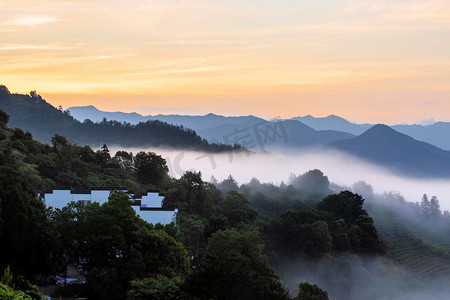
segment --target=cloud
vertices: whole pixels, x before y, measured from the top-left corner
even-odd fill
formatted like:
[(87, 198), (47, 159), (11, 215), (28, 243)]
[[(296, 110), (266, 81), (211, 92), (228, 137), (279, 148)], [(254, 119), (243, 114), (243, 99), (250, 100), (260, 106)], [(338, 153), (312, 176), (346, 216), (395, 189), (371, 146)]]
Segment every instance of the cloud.
[(416, 122), (415, 123), (415, 124), (427, 126), (428, 125), (432, 125), (436, 123), (436, 120), (432, 118), (423, 118), (425, 119), (420, 119)]
[(23, 16), (6, 22), (7, 24), (16, 25), (31, 26), (44, 24), (52, 22), (56, 21), (55, 20), (55, 18), (47, 16)]

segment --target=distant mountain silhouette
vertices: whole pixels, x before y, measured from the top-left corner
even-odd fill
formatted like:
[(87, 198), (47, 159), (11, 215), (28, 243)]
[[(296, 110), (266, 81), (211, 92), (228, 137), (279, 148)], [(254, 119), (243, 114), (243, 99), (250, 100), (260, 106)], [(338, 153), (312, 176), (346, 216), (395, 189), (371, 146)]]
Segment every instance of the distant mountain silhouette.
[(318, 131), (298, 121), (292, 120), (278, 120), (268, 121), (261, 119), (252, 120), (237, 124), (228, 124), (204, 129), (198, 131), (199, 135), (211, 141), (215, 141), (223, 143), (231, 143), (238, 142), (253, 151), (268, 151), (282, 147), (293, 148), (299, 148), (323, 146), (335, 141), (347, 139), (354, 137), (354, 135), (347, 133), (332, 130)]
[[(217, 115), (211, 113), (203, 116), (169, 115), (142, 116), (136, 113), (108, 112), (101, 111), (93, 106), (86, 106), (82, 107), (71, 107), (67, 109), (73, 117), (81, 121), (88, 119), (94, 122), (100, 122), (105, 118), (108, 120), (115, 120), (135, 124), (144, 120), (157, 120), (166, 122), (170, 124), (178, 125), (195, 130), (199, 135), (211, 142), (230, 144), (237, 142), (248, 147), (257, 152), (262, 151), (267, 151), (276, 147), (283, 146), (292, 148), (322, 146), (332, 142), (353, 137), (355, 135), (344, 132), (340, 132), (335, 130), (316, 130), (296, 120), (277, 120), (270, 122), (254, 116), (249, 116), (229, 117)], [(275, 131), (269, 132), (269, 135), (265, 134), (268, 128), (275, 128)], [(275, 135), (271, 137), (270, 134)]]
[(297, 120), (311, 127), (316, 130), (335, 130), (350, 133), (354, 135), (358, 135), (362, 133), (366, 130), (373, 126), (372, 124), (357, 124), (350, 122), (345, 119), (335, 115), (331, 115), (326, 117), (314, 117), (309, 115), (302, 117), (295, 117), (290, 120)]
[[(169, 123), (169, 124), (178, 125), (195, 130), (200, 135), (211, 140), (220, 140), (234, 128), (242, 128), (251, 124), (256, 124), (265, 120), (254, 116), (242, 116), (230, 117), (212, 114), (212, 113), (202, 116), (176, 115), (164, 115), (144, 116), (137, 113), (110, 112), (102, 111), (91, 105), (89, 106), (83, 106), (71, 107), (67, 109), (74, 118), (82, 122), (86, 119), (96, 122), (100, 122), (104, 119), (130, 123), (131, 125), (151, 120), (157, 120)], [(450, 150), (450, 122), (438, 122), (431, 125), (392, 125), (391, 127), (397, 131), (408, 135), (417, 140), (426, 142), (446, 150)], [(296, 117), (289, 119), (298, 121), (318, 131), (329, 130), (359, 135), (374, 125), (366, 123), (362, 124), (353, 123), (341, 117), (335, 115), (331, 115), (326, 117), (315, 117), (309, 115), (301, 117)]]
[(175, 125), (178, 125), (198, 131), (202, 129), (225, 124), (235, 124), (253, 120), (263, 120), (253, 116), (248, 116), (228, 117), (217, 115), (210, 113), (206, 115), (202, 116), (174, 115), (161, 115), (161, 114), (153, 116), (150, 115), (144, 116), (137, 113), (109, 112), (99, 110), (91, 105), (89, 106), (85, 106), (71, 107), (67, 109), (74, 118), (82, 122), (86, 119), (88, 119), (94, 122), (100, 122), (105, 118), (108, 120), (115, 120), (121, 122), (126, 122), (134, 125), (141, 122), (156, 120)]
[[(400, 125), (395, 125), (389, 126), (397, 131), (410, 136), (419, 141), (426, 142), (446, 150), (450, 150), (450, 122), (438, 122), (430, 125), (408, 125), (404, 124)], [(302, 117), (295, 117), (291, 120), (297, 120), (317, 130), (334, 130), (351, 133), (355, 135), (359, 135), (374, 125), (375, 124), (358, 124), (350, 122), (343, 118), (333, 115), (321, 118), (317, 118), (310, 115)]]
[(150, 120), (150, 119), (135, 112), (131, 113), (117, 112), (107, 112), (99, 110), (91, 104), (87, 106), (79, 106), (71, 107), (65, 110), (69, 112), (77, 121), (83, 122), (88, 119), (95, 123), (101, 122), (105, 117), (108, 121), (112, 120), (129, 123), (133, 125)]
[(341, 150), (395, 171), (410, 176), (443, 177), (450, 177), (450, 152), (441, 149), (427, 143), (418, 141), (404, 134), (398, 132), (386, 125), (378, 124), (369, 129), (359, 136), (349, 139), (335, 142), (330, 144), (331, 147)]
[(417, 140), (426, 142), (446, 150), (450, 150), (450, 122), (437, 122), (430, 125), (398, 125), (390, 126), (399, 132), (406, 134), (412, 137)]

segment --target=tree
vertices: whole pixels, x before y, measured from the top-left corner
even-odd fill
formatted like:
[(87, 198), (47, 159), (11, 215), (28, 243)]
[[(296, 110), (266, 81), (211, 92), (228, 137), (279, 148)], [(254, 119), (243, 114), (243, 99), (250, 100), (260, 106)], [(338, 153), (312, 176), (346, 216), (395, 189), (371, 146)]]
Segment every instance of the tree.
[(89, 295), (95, 299), (103, 298), (116, 299), (124, 299), (126, 290), (130, 287), (130, 281), (139, 278), (143, 278), (160, 274), (169, 277), (185, 275), (189, 269), (189, 264), (187, 253), (182, 244), (162, 230), (155, 230), (153, 226), (141, 220), (135, 213), (128, 195), (118, 191), (111, 193), (108, 202), (100, 206), (96, 202), (86, 207), (81, 219), (80, 241), (76, 243), (80, 245), (79, 259), (88, 274), (87, 278)]
[(236, 227), (239, 223), (244, 224), (248, 224), (256, 220), (257, 212), (251, 208), (250, 203), (244, 195), (239, 193), (235, 191), (231, 191), (223, 202), (218, 205), (218, 211), (223, 214), (227, 219), (229, 227)]
[(135, 170), (134, 165), (134, 158), (132, 152), (121, 151), (117, 151), (113, 159), (119, 164), (121, 168), (122, 168), (131, 174), (132, 172), (133, 174)]
[(184, 282), (181, 277), (168, 278), (167, 276), (159, 275), (153, 278), (146, 278), (138, 280), (133, 280), (131, 283), (131, 289), (127, 293), (127, 300), (159, 299), (162, 300), (178, 300), (188, 299), (189, 297), (182, 289)]
[(288, 295), (279, 278), (270, 267), (266, 257), (263, 253), (263, 244), (258, 234), (252, 231), (244, 231), (240, 232), (233, 230), (225, 230), (223, 231), (218, 231), (209, 238), (205, 253), (204, 258), (198, 269), (189, 278), (189, 288), (194, 297), (199, 297), (203, 299), (287, 299)]
[(330, 183), (328, 177), (323, 174), (323, 172), (317, 169), (315, 169), (307, 172), (302, 175), (295, 177), (291, 178), (290, 183), (303, 194), (308, 197), (323, 197), (327, 195), (331, 192), (329, 187)]
[(15, 300), (30, 300), (35, 299), (21, 290), (15, 290), (12, 288), (0, 282), (0, 298), (2, 299)]
[(38, 102), (42, 102), (43, 100), (41, 96), (35, 91), (37, 90), (32, 90), (34, 91), (30, 91), (30, 96), (34, 101)]
[(215, 189), (214, 185), (203, 182), (201, 172), (196, 172), (188, 171), (184, 173), (182, 177), (175, 182), (174, 187), (166, 196), (165, 204), (179, 207), (182, 212), (189, 214), (193, 214), (204, 217), (208, 216), (211, 214), (214, 202), (213, 199)]
[(353, 246), (354, 250), (361, 253), (370, 254), (384, 254), (386, 251), (386, 245), (380, 240), (375, 226), (373, 220), (370, 216), (366, 215), (360, 215), (356, 222), (358, 229), (356, 230), (357, 236), (355, 240), (357, 240), (357, 244)]
[(299, 291), (298, 296), (293, 300), (329, 300), (327, 292), (321, 289), (315, 284), (310, 283), (306, 281), (304, 281), (299, 284)]
[(79, 264), (79, 259), (82, 255), (81, 250), (84, 238), (82, 230), (86, 215), (85, 206), (79, 203), (71, 202), (60, 210), (53, 210), (50, 215), (52, 222), (53, 227), (54, 225), (53, 235), (55, 239), (55, 243), (53, 251), (55, 252), (59, 268), (57, 271), (64, 274), (64, 278), (67, 278), (67, 271), (70, 264)]
[(217, 188), (225, 195), (230, 192), (233, 191), (237, 191), (239, 188), (235, 179), (230, 175), (229, 176), (229, 177), (217, 185)]
[(419, 212), (421, 216), (427, 219), (429, 219), (439, 217), (442, 215), (440, 208), (439, 201), (436, 196), (432, 196), (431, 200), (429, 200), (427, 195), (425, 194), (424, 194), (420, 203), (419, 208)]
[(56, 134), (52, 137), (51, 142), (55, 151), (58, 151), (65, 147), (69, 146), (69, 142), (66, 137)]
[(441, 212), (440, 208), (439, 201), (436, 196), (432, 196), (431, 200), (430, 201), (430, 216), (436, 218), (441, 216)]
[(97, 155), (99, 162), (102, 166), (106, 166), (106, 163), (111, 160), (111, 156), (110, 155), (109, 150), (106, 144), (103, 144), (103, 145), (99, 151), (97, 151)]
[(1, 110), (0, 111), (0, 127), (6, 127), (7, 123), (9, 122), (9, 116), (8, 114)]
[(136, 173), (137, 179), (140, 183), (145, 184), (152, 184), (156, 186), (159, 186), (164, 178), (166, 178), (169, 170), (168, 169), (166, 161), (160, 156), (152, 152), (142, 152), (137, 153), (134, 159), (134, 164), (136, 169)]
[(308, 255), (313, 258), (318, 259), (329, 254), (332, 246), (332, 240), (327, 223), (315, 212), (297, 212), (290, 210), (283, 212), (279, 217), (272, 220), (267, 227), (266, 238), (270, 250), (284, 257), (295, 258), (302, 254)]
[(25, 176), (21, 174), (22, 168), (18, 162), (11, 161), (4, 165), (0, 166), (0, 239), (5, 247), (0, 247), (0, 269), (4, 269), (7, 265), (11, 265), (13, 272), (17, 274), (25, 275), (29, 277), (41, 273), (51, 272), (54, 265), (51, 255), (52, 239), (49, 230), (49, 226), (44, 205), (37, 197)]
[(367, 215), (367, 212), (363, 208), (364, 199), (359, 195), (353, 193), (349, 191), (343, 191), (338, 194), (329, 195), (317, 204), (317, 209), (327, 211), (333, 214), (338, 219), (344, 219), (348, 223), (355, 224), (357, 219), (361, 215)]

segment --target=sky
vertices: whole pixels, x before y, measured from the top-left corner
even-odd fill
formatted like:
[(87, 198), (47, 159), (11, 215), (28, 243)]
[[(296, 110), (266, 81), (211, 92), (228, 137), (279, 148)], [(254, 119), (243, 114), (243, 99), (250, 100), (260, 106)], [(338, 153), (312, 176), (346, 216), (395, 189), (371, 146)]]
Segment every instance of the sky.
[(35, 90), (53, 105), (63, 107), (93, 105), (102, 110), (136, 112), (143, 114), (173, 113), (182, 114), (205, 114), (210, 112), (226, 115), (255, 115), (268, 118), (313, 115), (318, 117), (335, 114), (356, 122), (387, 123), (414, 123), (429, 119), (450, 121), (450, 0), (382, 0), (376, 1), (292, 0), (227, 0), (219, 1), (131, 0), (127, 1), (105, 0), (54, 1), (50, 0), (0, 0), (0, 84), (6, 85), (11, 92), (24, 93)]

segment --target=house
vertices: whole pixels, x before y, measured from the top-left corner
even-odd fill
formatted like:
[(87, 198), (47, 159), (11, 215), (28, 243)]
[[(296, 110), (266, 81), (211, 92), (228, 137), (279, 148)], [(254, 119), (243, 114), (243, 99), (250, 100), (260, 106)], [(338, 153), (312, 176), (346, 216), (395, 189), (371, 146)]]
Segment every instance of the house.
[[(127, 190), (121, 190), (130, 196), (130, 200), (133, 201), (131, 205), (135, 212), (142, 219), (149, 223), (155, 224), (160, 223), (165, 225), (173, 222), (176, 223), (176, 216), (178, 212), (178, 209), (169, 209), (163, 208), (164, 195), (157, 192), (148, 192), (140, 198), (135, 198), (133, 194), (128, 193)], [(102, 189), (86, 191), (76, 191), (65, 189), (67, 190), (56, 190), (46, 193), (41, 193), (39, 196), (47, 207), (51, 207), (54, 209), (61, 209), (73, 201), (88, 205), (95, 202), (99, 203), (101, 205), (108, 201), (111, 191), (107, 189)]]

